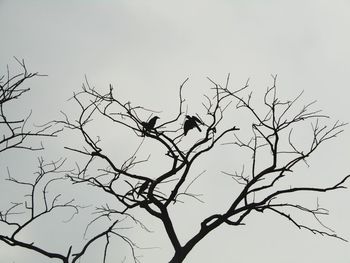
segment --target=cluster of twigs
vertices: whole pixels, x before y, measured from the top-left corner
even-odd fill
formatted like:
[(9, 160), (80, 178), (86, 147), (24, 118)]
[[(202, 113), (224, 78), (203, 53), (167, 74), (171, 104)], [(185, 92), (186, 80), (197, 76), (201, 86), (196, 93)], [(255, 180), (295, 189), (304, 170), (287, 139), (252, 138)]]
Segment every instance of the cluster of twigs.
[(30, 88), (22, 88), (24, 82), (34, 77), (43, 76), (37, 73), (32, 73), (28, 72), (24, 61), (20, 61), (16, 58), (15, 58), (21, 67), (23, 72), (12, 76), (10, 73), (9, 67), (7, 67), (7, 74), (0, 77), (0, 126), (1, 134), (0, 143), (0, 153), (4, 151), (12, 148), (34, 150), (42, 150), (44, 145), (34, 147), (30, 145), (26, 145), (27, 140), (32, 137), (51, 137), (56, 135), (61, 130), (52, 130), (52, 124), (48, 123), (44, 125), (38, 126), (36, 130), (27, 129), (26, 125), (32, 113), (29, 113), (25, 118), (15, 119), (8, 117), (9, 113), (6, 108), (12, 103), (18, 99), (30, 90)]

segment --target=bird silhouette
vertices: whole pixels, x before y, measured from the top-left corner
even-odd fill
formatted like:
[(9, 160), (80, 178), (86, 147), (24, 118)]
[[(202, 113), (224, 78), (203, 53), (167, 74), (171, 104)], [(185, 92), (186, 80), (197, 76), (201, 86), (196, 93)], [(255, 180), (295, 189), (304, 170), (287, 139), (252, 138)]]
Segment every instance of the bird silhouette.
[(143, 192), (144, 194), (144, 192), (148, 187), (150, 182), (149, 181), (145, 181), (140, 187), (138, 191), (138, 196), (140, 196)]
[(185, 137), (190, 129), (197, 128), (201, 133), (201, 130), (198, 125), (199, 124), (203, 124), (196, 116), (192, 116), (186, 115), (186, 119), (184, 123), (184, 135)]
[(147, 130), (148, 132), (151, 131), (153, 129), (154, 129), (157, 119), (159, 119), (159, 117), (157, 116), (152, 117), (148, 122), (143, 122), (141, 123), (143, 127), (143, 132), (144, 134)]

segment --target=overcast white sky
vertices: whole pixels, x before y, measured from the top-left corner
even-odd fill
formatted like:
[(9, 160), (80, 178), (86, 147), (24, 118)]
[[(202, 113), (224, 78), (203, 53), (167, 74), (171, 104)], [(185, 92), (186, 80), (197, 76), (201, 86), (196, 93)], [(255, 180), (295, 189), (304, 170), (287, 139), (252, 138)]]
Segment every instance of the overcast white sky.
[[(271, 74), (278, 74), (279, 94), (287, 99), (305, 90), (305, 101), (318, 100), (317, 105), (334, 119), (349, 122), (350, 32), (350, 2), (337, 0), (329, 1), (316, 0), (312, 1), (298, 0), (288, 1), (266, 0), (172, 1), (149, 0), (145, 1), (64, 1), (12, 1), (0, 0), (0, 67), (3, 74), (8, 63), (15, 71), (16, 67), (13, 56), (25, 59), (28, 69), (49, 75), (31, 82), (32, 93), (27, 95), (19, 107), (27, 109), (33, 108), (33, 120), (46, 121), (57, 117), (61, 109), (69, 111), (71, 103), (66, 101), (74, 91), (79, 90), (85, 74), (95, 86), (104, 90), (112, 83), (122, 98), (140, 103), (158, 110), (168, 111), (170, 105), (175, 105), (178, 86), (186, 77), (190, 77), (186, 94), (192, 98), (210, 87), (207, 76), (223, 82), (227, 73), (231, 73), (233, 86), (239, 87), (250, 77), (251, 88), (259, 92), (271, 84)], [(245, 227), (235, 229), (224, 227), (214, 232), (193, 250), (186, 262), (240, 262), (244, 263), (261, 262), (277, 263), (298, 262), (330, 262), (345, 263), (350, 261), (350, 244), (300, 231), (286, 221), (265, 214), (252, 216)], [(350, 172), (348, 165), (350, 154), (350, 126), (342, 135), (324, 148), (312, 160), (310, 172), (317, 174), (322, 182), (331, 184)], [(350, 191), (335, 193), (321, 196), (320, 200), (332, 213), (325, 221), (344, 237), (350, 240)], [(0, 258), (7, 260), (1, 262), (39, 262), (40, 258), (33, 257), (22, 250), (9, 249), (0, 243)], [(161, 251), (147, 252), (143, 262), (164, 262), (169, 256), (169, 244), (165, 243)], [(0, 160), (1, 177), (6, 171), (5, 165), (10, 167), (16, 164), (13, 153)], [(47, 154), (53, 158), (59, 157), (64, 151), (56, 146)], [(193, 211), (184, 209), (179, 214), (179, 222), (186, 224), (185, 215)], [(1, 192), (1, 199), (6, 199), (10, 193)], [(24, 160), (23, 167), (30, 164), (29, 160)], [(207, 185), (203, 184), (203, 188), (210, 188), (210, 180)], [(49, 262), (47, 258), (41, 262)]]

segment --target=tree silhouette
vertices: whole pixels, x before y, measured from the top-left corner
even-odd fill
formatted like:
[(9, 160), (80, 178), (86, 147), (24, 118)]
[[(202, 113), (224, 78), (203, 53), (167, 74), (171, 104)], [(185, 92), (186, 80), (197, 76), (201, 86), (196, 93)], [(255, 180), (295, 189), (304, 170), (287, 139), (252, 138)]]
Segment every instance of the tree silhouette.
[[(283, 101), (277, 95), (276, 76), (273, 76), (273, 85), (266, 90), (262, 99), (264, 108), (260, 108), (253, 104), (253, 95), (249, 91), (248, 82), (242, 87), (235, 90), (230, 88), (229, 74), (223, 86), (209, 78), (212, 87), (211, 94), (205, 95), (201, 111), (197, 111), (197, 115), (186, 119), (188, 109), (192, 106), (186, 104), (183, 93), (188, 78), (179, 86), (178, 111), (169, 118), (140, 105), (134, 105), (129, 101), (124, 101), (116, 95), (111, 84), (107, 93), (101, 93), (86, 80), (80, 92), (74, 94), (73, 98), (79, 107), (77, 118), (63, 112), (63, 119), (50, 122), (50, 124), (78, 134), (82, 140), (78, 147), (66, 145), (66, 149), (79, 154), (83, 163), (74, 170), (62, 170), (64, 160), (46, 164), (39, 158), (41, 172), (34, 183), (20, 182), (10, 176), (10, 180), (16, 183), (28, 184), (32, 189), (32, 197), (38, 181), (47, 173), (62, 173), (74, 184), (82, 184), (104, 192), (114, 201), (113, 206), (106, 201), (106, 205), (96, 208), (97, 217), (90, 222), (87, 228), (102, 218), (108, 218), (110, 222), (109, 226), (92, 237), (79, 248), (69, 244), (66, 255), (49, 252), (32, 244), (24, 243), (16, 239), (16, 234), (39, 216), (61, 207), (71, 206), (78, 211), (81, 207), (73, 202), (57, 203), (54, 199), (49, 206), (44, 193), (45, 209), (40, 213), (34, 212), (34, 200), (28, 209), (33, 212), (25, 224), (12, 223), (7, 216), (16, 209), (18, 204), (14, 205), (1, 214), (1, 221), (10, 224), (15, 224), (17, 229), (12, 236), (0, 235), (0, 240), (12, 246), (20, 246), (31, 249), (51, 258), (60, 259), (64, 262), (76, 262), (91, 246), (95, 241), (105, 238), (105, 244), (103, 252), (103, 262), (108, 262), (107, 251), (111, 249), (110, 238), (119, 237), (130, 245), (134, 262), (140, 262), (135, 251), (137, 247), (131, 239), (119, 233), (116, 226), (121, 221), (120, 216), (124, 215), (142, 225), (142, 220), (137, 219), (133, 213), (134, 209), (141, 209), (161, 223), (173, 248), (173, 253), (168, 262), (182, 262), (195, 246), (212, 231), (223, 225), (238, 226), (244, 225), (246, 218), (256, 212), (270, 211), (286, 219), (297, 227), (318, 234), (345, 240), (323, 224), (319, 216), (328, 215), (328, 210), (319, 206), (311, 208), (294, 201), (292, 197), (303, 192), (315, 193), (326, 192), (344, 188), (349, 175), (330, 186), (298, 185), (299, 182), (289, 181), (298, 170), (300, 162), (308, 165), (307, 160), (323, 143), (334, 138), (343, 131), (344, 123), (322, 124), (329, 118), (318, 110), (313, 110), (314, 102), (304, 105), (299, 110), (297, 106), (302, 94), (291, 100)], [(203, 202), (200, 196), (189, 191), (191, 185), (200, 179), (200, 175), (194, 176), (193, 167), (201, 164), (200, 159), (216, 148), (232, 146), (233, 153), (248, 152), (250, 156), (241, 172), (222, 171), (224, 174), (234, 179), (239, 190), (227, 194), (230, 203), (227, 208), (216, 212), (202, 219), (198, 223), (196, 232), (188, 240), (181, 240), (174, 225), (179, 215), (170, 212), (171, 208), (183, 201), (181, 197), (185, 196)], [(124, 140), (123, 136), (131, 137), (139, 144), (132, 154), (122, 161), (108, 150), (101, 134), (101, 120), (112, 129), (123, 131), (116, 135), (116, 140)], [(165, 171), (146, 173), (143, 168), (150, 162), (150, 158), (139, 158), (140, 151), (148, 151), (150, 155), (154, 148), (162, 152), (156, 164), (162, 163), (167, 166)], [(197, 127), (199, 122), (203, 127), (202, 133), (193, 133), (191, 138), (184, 137), (184, 126), (191, 118)], [(310, 124), (308, 144), (298, 142), (298, 136), (294, 136), (298, 130), (305, 131), (301, 124)], [(310, 226), (294, 217), (295, 212), (311, 214), (318, 226)], [(241, 119), (232, 120), (230, 112), (248, 114), (247, 123), (241, 123)], [(45, 129), (36, 134), (46, 136)], [(3, 118), (8, 127), (12, 123)], [(223, 157), (217, 157), (215, 162), (219, 162)], [(151, 147), (144, 146), (146, 141)], [(192, 207), (194, 213), (197, 207)]]

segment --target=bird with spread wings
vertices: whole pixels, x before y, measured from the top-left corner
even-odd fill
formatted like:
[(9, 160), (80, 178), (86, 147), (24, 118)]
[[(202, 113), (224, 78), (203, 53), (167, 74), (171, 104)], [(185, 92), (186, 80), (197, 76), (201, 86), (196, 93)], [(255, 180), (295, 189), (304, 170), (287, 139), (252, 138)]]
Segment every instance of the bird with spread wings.
[(186, 136), (189, 130), (194, 129), (192, 128), (197, 128), (200, 133), (202, 131), (198, 125), (198, 124), (202, 124), (204, 123), (195, 116), (192, 116), (186, 115), (186, 119), (184, 123), (184, 136)]

